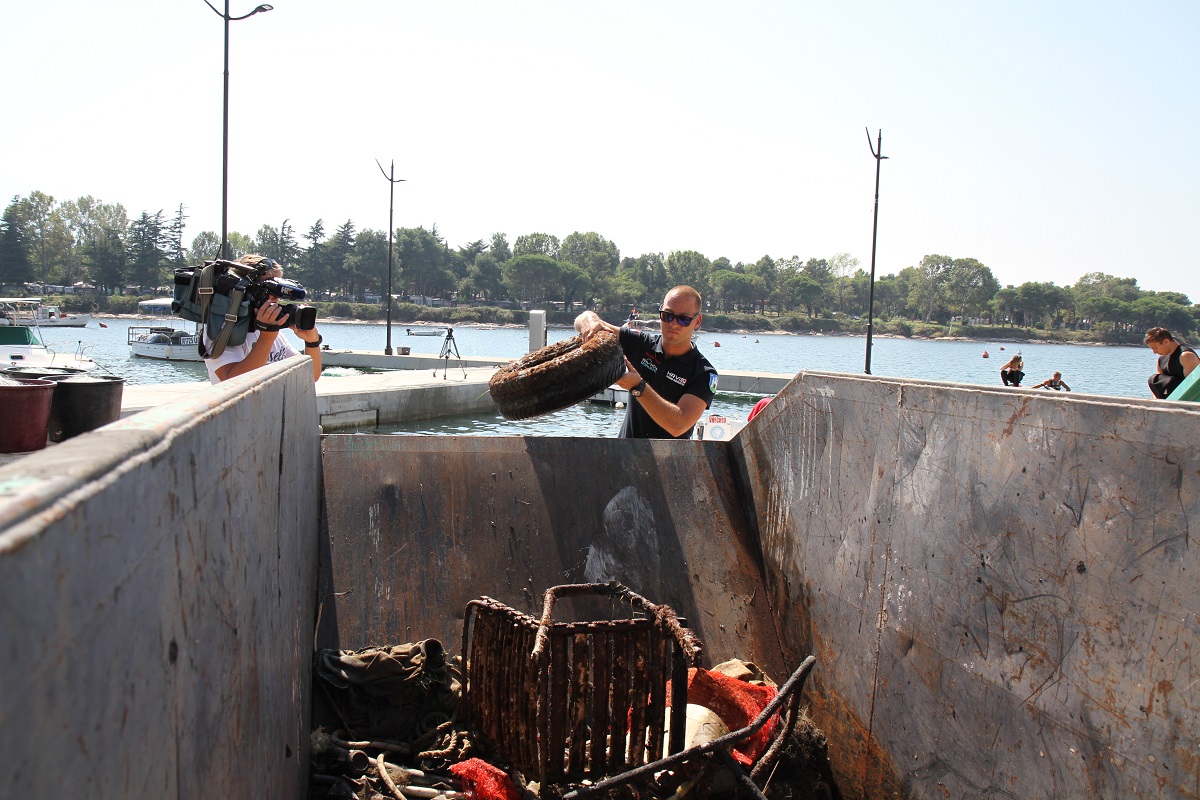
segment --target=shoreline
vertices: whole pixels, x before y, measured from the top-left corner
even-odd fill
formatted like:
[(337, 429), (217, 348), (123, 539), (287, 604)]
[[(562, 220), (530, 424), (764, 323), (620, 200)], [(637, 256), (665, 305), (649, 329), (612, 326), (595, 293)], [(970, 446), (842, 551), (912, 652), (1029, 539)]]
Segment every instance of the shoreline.
[[(1106, 347), (1142, 347), (1141, 343), (1135, 343), (1032, 339), (1024, 338), (985, 338), (954, 336), (905, 336), (889, 333), (874, 333), (872, 339), (961, 342), (973, 342), (985, 345), (992, 343), (1027, 345), (1048, 345), (1055, 344)], [(713, 330), (702, 328), (696, 333), (708, 336), (728, 335), (747, 336), (792, 336), (837, 337), (866, 339), (866, 333), (809, 331), (802, 332), (778, 330), (728, 329)], [(465, 328), (480, 330), (499, 329), (527, 330), (528, 325), (512, 323), (495, 323), (463, 322), (452, 324), (442, 322), (417, 320), (401, 323), (392, 321), (393, 329), (418, 328), (428, 329)], [(180, 323), (191, 324), (176, 317), (167, 317), (132, 314), (121, 314), (93, 313), (92, 317), (97, 321), (107, 319), (135, 321), (173, 326)], [(338, 325), (345, 324), (386, 326), (386, 320), (369, 320), (335, 317), (318, 318), (318, 325)], [(552, 323), (548, 323), (546, 327), (558, 330), (569, 330), (570, 326)]]

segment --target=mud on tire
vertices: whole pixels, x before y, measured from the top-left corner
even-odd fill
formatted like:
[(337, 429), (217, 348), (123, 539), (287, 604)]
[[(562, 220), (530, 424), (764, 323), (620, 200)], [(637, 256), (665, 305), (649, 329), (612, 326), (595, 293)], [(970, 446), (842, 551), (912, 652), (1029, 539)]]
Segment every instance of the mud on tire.
[(579, 336), (539, 349), (508, 365), (501, 367), (489, 381), (489, 392), (503, 416), (511, 420), (531, 418), (567, 408), (610, 386), (626, 372), (623, 353), (616, 334), (602, 330), (584, 343)]

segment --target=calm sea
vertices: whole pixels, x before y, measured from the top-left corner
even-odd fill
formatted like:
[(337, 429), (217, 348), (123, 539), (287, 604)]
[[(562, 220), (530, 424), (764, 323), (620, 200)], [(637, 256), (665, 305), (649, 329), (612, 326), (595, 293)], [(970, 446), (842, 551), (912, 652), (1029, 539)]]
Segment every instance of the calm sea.
[[(872, 350), (872, 373), (880, 376), (907, 377), (971, 384), (1000, 385), (999, 368), (1018, 351), (1025, 361), (1026, 386), (1043, 381), (1058, 369), (1073, 391), (1113, 396), (1150, 398), (1145, 379), (1155, 370), (1155, 358), (1148, 348), (990, 341), (940, 341), (875, 338)], [(717, 369), (744, 370), (789, 374), (808, 369), (862, 374), (864, 367), (865, 337), (713, 333), (701, 331), (697, 344)], [(60, 353), (83, 347), (104, 370), (124, 377), (129, 384), (166, 383), (206, 379), (203, 364), (156, 361), (131, 357), (127, 343), (128, 326), (151, 324), (145, 320), (106, 319), (107, 328), (43, 329), (45, 343)], [(562, 412), (527, 421), (509, 422), (498, 416), (493, 419), (447, 418), (387, 428), (387, 433), (600, 436), (615, 435), (624, 411), (586, 402)], [(527, 351), (528, 332), (525, 328), (455, 327), (455, 341), (461, 356), (519, 358)], [(326, 343), (335, 349), (375, 350), (382, 353), (386, 343), (386, 327), (381, 324), (318, 322)], [(406, 326), (392, 326), (392, 347), (409, 346), (414, 353), (438, 354), (443, 338), (406, 336)], [(719, 394), (712, 411), (744, 419), (757, 397)], [(574, 335), (573, 330), (553, 328), (547, 333), (550, 344)], [(170, 320), (155, 322), (190, 330), (190, 323)], [(327, 370), (327, 380), (345, 370)]]

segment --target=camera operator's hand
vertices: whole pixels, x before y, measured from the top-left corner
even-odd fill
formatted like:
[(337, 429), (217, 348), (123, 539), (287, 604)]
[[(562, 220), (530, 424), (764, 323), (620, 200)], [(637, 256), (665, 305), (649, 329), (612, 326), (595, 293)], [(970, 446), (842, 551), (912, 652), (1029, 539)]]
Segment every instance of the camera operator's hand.
[(281, 324), (284, 320), (284, 316), (278, 302), (274, 300), (270, 300), (269, 302), (261, 304), (256, 313), (256, 320), (259, 324), (257, 328), (265, 334), (269, 334), (273, 336), (277, 334)]

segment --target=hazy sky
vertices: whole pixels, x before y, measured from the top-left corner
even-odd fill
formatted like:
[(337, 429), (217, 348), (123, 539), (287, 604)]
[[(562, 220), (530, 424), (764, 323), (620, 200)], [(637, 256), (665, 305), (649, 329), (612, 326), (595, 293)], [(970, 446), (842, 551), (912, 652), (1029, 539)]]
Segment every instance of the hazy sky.
[[(274, 0), (274, 11), (230, 24), (230, 230), (248, 234), (288, 219), (300, 235), (321, 218), (328, 234), (349, 219), (360, 229), (387, 230), (389, 187), (375, 162), (396, 163), (395, 225), (437, 227), (454, 248), (493, 234), (598, 232), (628, 256), (685, 249), (747, 263), (768, 256), (828, 257), (843, 251), (870, 265), (875, 168), (864, 128), (884, 132), (877, 274), (892, 274), (931, 253), (978, 258), (1007, 286), (1035, 279), (1069, 285), (1091, 270), (1137, 279), (1141, 288), (1183, 291), (1200, 301), (1194, 285), (1200, 156), (1197, 93), (1200, 2), (886, 2), (526, 1)], [(60, 201), (86, 195), (125, 206), (130, 216), (187, 206), (186, 245), (201, 230), (220, 230), (223, 22), (202, 0), (55, 0), (9, 4), (0, 27), (0, 49), (7, 66), (0, 137), (0, 200), (40, 190)], [(232, 16), (251, 11), (253, 0), (232, 0)]]

